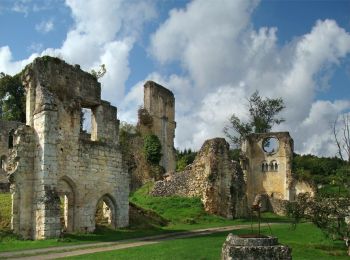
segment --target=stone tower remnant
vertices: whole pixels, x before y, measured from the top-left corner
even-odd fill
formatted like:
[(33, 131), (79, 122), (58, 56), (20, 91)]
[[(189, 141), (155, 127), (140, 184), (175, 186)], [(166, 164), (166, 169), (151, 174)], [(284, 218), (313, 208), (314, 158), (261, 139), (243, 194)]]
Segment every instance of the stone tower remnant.
[[(128, 213), (129, 177), (127, 171), (123, 168), (122, 157), (118, 143), (119, 122), (117, 118), (117, 109), (108, 102), (101, 100), (101, 86), (92, 75), (81, 70), (78, 65), (72, 66), (59, 59), (46, 56), (35, 59), (33, 63), (27, 66), (23, 75), (23, 83), (26, 89), (26, 126), (21, 126), (14, 132), (13, 144), (8, 161), (7, 170), (11, 184), (11, 189), (13, 201), (12, 216), (12, 227), (15, 233), (21, 235), (25, 238), (40, 239), (58, 237), (62, 230), (78, 232), (92, 232), (95, 228), (95, 216), (98, 204), (102, 201), (109, 215), (108, 219), (113, 227), (124, 227), (128, 225)], [(84, 133), (81, 129), (81, 112), (83, 108), (91, 109), (91, 133)], [(62, 203), (64, 205), (63, 216), (60, 210)]]
[(144, 108), (143, 117), (139, 115), (139, 129), (142, 134), (155, 134), (160, 140), (162, 147), (162, 155), (160, 163), (168, 173), (175, 171), (176, 165), (174, 143), (176, 123), (175, 120), (175, 100), (174, 95), (171, 91), (160, 85), (152, 81), (147, 81), (144, 86)]
[(250, 134), (242, 144), (242, 151), (244, 158), (241, 163), (246, 178), (247, 186), (248, 203), (251, 205), (257, 195), (266, 194), (271, 197), (283, 200), (290, 200), (290, 185), (292, 182), (292, 169), (293, 147), (293, 141), (288, 132), (276, 132), (274, 133), (268, 133)]

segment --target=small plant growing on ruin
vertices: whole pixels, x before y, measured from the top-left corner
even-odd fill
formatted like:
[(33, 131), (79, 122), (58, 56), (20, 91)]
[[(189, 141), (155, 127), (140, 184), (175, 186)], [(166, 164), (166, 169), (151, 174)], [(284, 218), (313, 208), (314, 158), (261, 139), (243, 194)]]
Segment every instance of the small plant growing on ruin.
[(101, 69), (97, 70), (92, 69), (90, 74), (95, 78), (98, 79), (103, 77), (107, 71), (105, 65), (106, 64), (102, 64), (101, 66), (100, 64), (100, 68)]
[(138, 110), (138, 117), (139, 121), (142, 125), (149, 126), (149, 127), (152, 126), (153, 122), (153, 120), (150, 114), (149, 113), (144, 107), (140, 106)]
[(161, 144), (159, 138), (155, 135), (146, 135), (144, 138), (144, 153), (147, 161), (155, 165), (159, 164), (161, 157)]

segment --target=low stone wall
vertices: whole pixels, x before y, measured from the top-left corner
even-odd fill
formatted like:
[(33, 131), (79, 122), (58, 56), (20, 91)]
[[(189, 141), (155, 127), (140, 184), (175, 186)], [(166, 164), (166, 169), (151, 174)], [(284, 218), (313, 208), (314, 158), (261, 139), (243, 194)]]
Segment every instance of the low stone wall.
[(226, 240), (223, 245), (221, 259), (224, 260), (268, 260), (275, 259), (292, 260), (291, 252), (291, 248), (287, 246), (282, 245), (278, 244), (278, 239), (275, 237), (242, 237), (231, 234), (229, 234)]
[(165, 180), (156, 182), (151, 195), (158, 196), (168, 196), (175, 195), (189, 197), (200, 197), (207, 212), (228, 218), (243, 217), (247, 215), (246, 187), (243, 177), (243, 173), (238, 163), (230, 160), (229, 155), (229, 144), (222, 138), (217, 138), (208, 140), (204, 143), (195, 160), (192, 164), (186, 167), (185, 171), (181, 172), (177, 172), (169, 175)]

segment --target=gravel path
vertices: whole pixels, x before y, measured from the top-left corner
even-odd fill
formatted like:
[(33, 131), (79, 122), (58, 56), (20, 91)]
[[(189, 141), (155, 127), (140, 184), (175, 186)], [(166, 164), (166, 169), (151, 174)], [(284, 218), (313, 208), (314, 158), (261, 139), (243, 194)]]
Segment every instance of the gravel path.
[[(159, 243), (163, 241), (189, 237), (202, 236), (222, 232), (246, 228), (250, 228), (250, 223), (245, 225), (239, 225), (220, 227), (201, 229), (182, 232), (178, 232), (146, 237), (125, 240), (121, 240), (116, 242), (104, 242), (67, 246), (56, 247), (37, 249), (25, 250), (0, 253), (0, 259), (23, 259), (30, 260), (28, 259), (38, 260), (55, 259), (64, 257), (73, 256), (96, 253), (99, 252), (116, 250)], [(268, 224), (263, 224), (260, 226), (265, 226)], [(272, 226), (279, 223), (273, 223)], [(252, 225), (255, 227), (258, 225)]]

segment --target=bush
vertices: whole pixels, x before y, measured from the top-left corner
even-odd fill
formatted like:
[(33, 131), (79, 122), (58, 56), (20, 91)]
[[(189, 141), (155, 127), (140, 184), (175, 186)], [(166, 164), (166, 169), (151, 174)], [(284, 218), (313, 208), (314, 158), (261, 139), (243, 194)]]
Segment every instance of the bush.
[(162, 155), (161, 152), (161, 144), (159, 138), (155, 135), (148, 135), (144, 137), (144, 153), (147, 161), (155, 165), (159, 164)]

